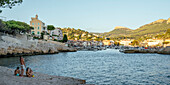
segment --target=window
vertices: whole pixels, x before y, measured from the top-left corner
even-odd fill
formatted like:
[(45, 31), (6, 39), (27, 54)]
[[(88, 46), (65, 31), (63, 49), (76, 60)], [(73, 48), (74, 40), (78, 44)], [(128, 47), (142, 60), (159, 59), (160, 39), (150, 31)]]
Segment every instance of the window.
[(43, 27), (43, 30), (45, 30), (45, 27)]
[(34, 25), (34, 23), (31, 24)]
[(32, 34), (34, 34), (34, 31), (32, 31)]
[(39, 23), (38, 24), (39, 26)]
[(39, 31), (39, 26), (38, 29)]
[(39, 34), (39, 31), (36, 33)]
[(35, 29), (37, 28), (35, 27), (34, 27)]

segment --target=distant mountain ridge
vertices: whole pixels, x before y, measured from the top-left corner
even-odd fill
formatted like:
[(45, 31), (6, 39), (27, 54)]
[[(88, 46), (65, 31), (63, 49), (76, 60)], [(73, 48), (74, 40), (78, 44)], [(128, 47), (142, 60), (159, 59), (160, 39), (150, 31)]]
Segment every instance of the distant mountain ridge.
[(131, 29), (126, 27), (118, 26), (115, 27), (114, 30), (113, 30), (109, 32), (101, 33), (100, 36), (104, 36), (109, 37), (111, 38), (124, 36), (129, 37), (139, 36), (150, 35), (162, 34), (166, 32), (166, 30), (170, 28), (170, 17), (169, 19), (165, 20), (167, 19), (160, 19), (150, 23), (142, 26), (134, 30)]

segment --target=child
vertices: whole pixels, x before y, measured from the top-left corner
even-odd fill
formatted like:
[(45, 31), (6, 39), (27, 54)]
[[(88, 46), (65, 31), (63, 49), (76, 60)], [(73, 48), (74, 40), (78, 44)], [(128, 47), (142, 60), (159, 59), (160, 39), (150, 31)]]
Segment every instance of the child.
[(27, 67), (26, 72), (26, 76), (29, 77), (34, 77), (33, 72), (31, 69), (32, 68)]
[(35, 77), (34, 76), (32, 69), (30, 67), (30, 73), (31, 77)]
[(17, 68), (14, 72), (14, 75), (19, 76), (20, 75), (20, 71), (18, 66)]

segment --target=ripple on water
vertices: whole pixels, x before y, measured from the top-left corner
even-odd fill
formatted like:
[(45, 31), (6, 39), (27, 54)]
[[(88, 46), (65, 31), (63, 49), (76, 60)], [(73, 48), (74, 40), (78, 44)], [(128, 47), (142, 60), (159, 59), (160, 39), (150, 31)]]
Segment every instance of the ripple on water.
[[(88, 84), (115, 84), (119, 85), (126, 84), (124, 85), (149, 84), (157, 84), (155, 85), (166, 84), (164, 85), (170, 84), (170, 59), (169, 55), (149, 54), (127, 54), (121, 53), (117, 50), (105, 50), (101, 51), (95, 51), (97, 52), (90, 51), (86, 51), (70, 52), (62, 53), (51, 55), (44, 55), (30, 56), (24, 57), (27, 66), (31, 67), (34, 71), (49, 74), (51, 75), (66, 76), (84, 79), (86, 80)], [(15, 57), (11, 58), (4, 58), (0, 59), (0, 65), (7, 66), (11, 68), (15, 68), (19, 66), (19, 62), (18, 57)]]

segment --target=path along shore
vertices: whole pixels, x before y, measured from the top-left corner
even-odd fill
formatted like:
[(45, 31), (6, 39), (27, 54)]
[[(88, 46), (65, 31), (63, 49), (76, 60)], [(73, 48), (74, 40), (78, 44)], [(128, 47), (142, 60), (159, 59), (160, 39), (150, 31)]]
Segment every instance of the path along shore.
[(0, 85), (87, 85), (85, 80), (79, 79), (68, 77), (57, 76), (51, 75), (42, 74), (37, 72), (34, 72), (35, 76), (36, 77), (26, 77), (14, 76), (14, 69), (12, 69), (5, 67), (0, 66)]

